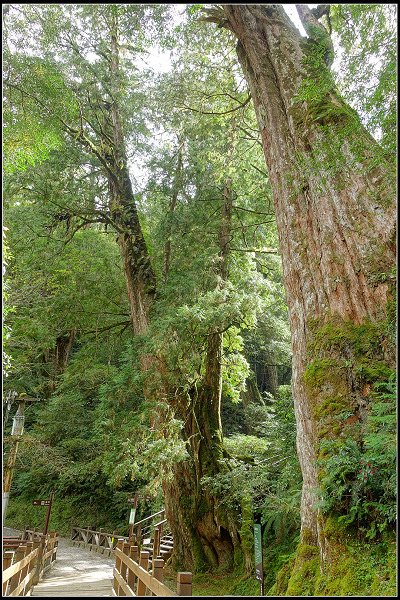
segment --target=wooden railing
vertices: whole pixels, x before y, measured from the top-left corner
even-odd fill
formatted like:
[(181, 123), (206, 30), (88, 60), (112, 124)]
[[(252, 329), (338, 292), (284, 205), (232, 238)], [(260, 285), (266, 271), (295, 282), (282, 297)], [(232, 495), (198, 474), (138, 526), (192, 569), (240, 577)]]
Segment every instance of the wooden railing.
[(134, 524), (132, 528), (132, 539), (119, 535), (115, 532), (109, 534), (101, 529), (97, 531), (90, 527), (83, 528), (73, 526), (71, 532), (71, 538), (74, 545), (104, 554), (110, 556), (114, 556), (118, 538), (124, 539), (127, 542), (134, 543), (140, 547), (145, 543), (152, 546), (151, 550), (154, 556), (158, 556), (160, 552), (160, 542), (162, 538), (169, 530), (167, 520), (165, 518), (165, 508)]
[[(115, 532), (111, 533), (108, 533), (101, 530), (97, 531), (89, 528), (72, 527), (71, 538), (74, 546), (78, 546), (110, 556), (114, 556), (114, 550), (118, 540), (122, 536), (118, 536)], [(128, 538), (124, 538), (125, 541), (128, 541)]]
[(151, 572), (149, 572), (149, 552), (145, 551), (139, 552), (138, 546), (125, 541), (125, 538), (119, 538), (115, 551), (116, 562), (113, 574), (114, 578), (113, 585), (113, 595), (118, 596), (142, 596), (149, 595), (166, 597), (175, 596), (192, 596), (192, 573), (186, 572), (181, 572), (177, 574), (177, 593), (169, 588), (163, 583), (164, 577), (164, 560), (159, 558), (153, 558)]
[(139, 546), (146, 538), (151, 538), (153, 532), (155, 528), (159, 528), (162, 537), (163, 532), (166, 528), (167, 524), (167, 519), (165, 519), (165, 509), (163, 509), (139, 521), (133, 525), (132, 530), (133, 541)]
[(22, 540), (33, 541), (37, 540), (35, 539), (40, 539), (43, 534), (44, 533), (40, 531), (35, 528), (36, 529), (24, 529), (23, 533), (22, 534)]
[(22, 543), (23, 539), (24, 538), (20, 536), (18, 537), (10, 536), (6, 536), (8, 537), (3, 538), (3, 549), (7, 549), (11, 550), (12, 549), (16, 549)]
[(58, 537), (55, 531), (45, 536), (36, 532), (35, 539), (30, 541), (14, 538), (5, 538), (3, 541), (4, 548), (3, 555), (3, 596), (24, 596), (29, 595), (31, 588), (39, 582), (45, 572), (49, 569), (56, 558), (58, 543)]

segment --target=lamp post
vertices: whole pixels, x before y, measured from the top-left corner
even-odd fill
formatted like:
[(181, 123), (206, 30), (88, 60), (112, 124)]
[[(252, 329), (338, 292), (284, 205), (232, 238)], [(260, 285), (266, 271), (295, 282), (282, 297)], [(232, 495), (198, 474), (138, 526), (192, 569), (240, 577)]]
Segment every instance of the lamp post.
[(16, 460), (18, 445), (24, 429), (24, 416), (25, 400), (21, 399), (16, 413), (13, 419), (13, 424), (11, 434), (11, 445), (4, 470), (3, 479), (3, 527), (9, 498), (13, 472)]
[(129, 518), (129, 526), (130, 524), (129, 533), (129, 541), (133, 541), (133, 529), (135, 521), (136, 512), (138, 503), (139, 495), (137, 492), (134, 497), (128, 499), (128, 503), (132, 505)]
[(9, 390), (7, 394), (6, 398), (3, 404), (4, 405), (3, 426), (3, 432), (4, 430), (8, 420), (10, 410), (14, 402), (18, 395), (18, 393), (14, 390)]

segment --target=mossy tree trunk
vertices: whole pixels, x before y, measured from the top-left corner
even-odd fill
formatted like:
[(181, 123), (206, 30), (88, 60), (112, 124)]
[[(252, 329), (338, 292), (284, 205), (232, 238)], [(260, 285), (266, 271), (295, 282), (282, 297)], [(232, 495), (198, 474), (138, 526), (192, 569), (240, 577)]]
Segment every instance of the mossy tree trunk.
[(110, 168), (108, 174), (108, 178), (110, 197), (109, 202), (112, 219), (119, 230), (118, 241), (122, 254), (133, 328), (135, 335), (146, 334), (149, 324), (150, 309), (153, 303), (156, 290), (156, 281), (150, 258), (139, 220), (128, 167), (121, 113), (119, 102), (122, 95), (119, 88), (120, 84), (118, 14), (115, 10), (111, 18), (110, 29), (111, 37), (110, 60), (110, 77), (113, 95), (110, 111), (110, 133), (109, 138), (112, 142), (112, 147), (109, 158)]
[(178, 199), (178, 195), (181, 190), (182, 186), (183, 158), (182, 156), (183, 152), (183, 139), (178, 135), (178, 140), (177, 163), (172, 188), (171, 195), (167, 217), (166, 230), (166, 240), (164, 248), (164, 266), (163, 268), (164, 280), (167, 281), (170, 268), (171, 258), (171, 250), (172, 222), (177, 204)]
[[(322, 560), (328, 559), (329, 549), (323, 531), (323, 522), (316, 509), (319, 470), (317, 464), (321, 441), (334, 438), (344, 432), (339, 415), (350, 412), (362, 423), (368, 412), (371, 385), (375, 378), (384, 377), (395, 360), (383, 330), (388, 303), (391, 299), (391, 273), (395, 260), (395, 194), (394, 167), (362, 125), (356, 114), (337, 93), (329, 69), (332, 58), (332, 46), (327, 32), (304, 4), (297, 9), (309, 36), (303, 39), (280, 5), (224, 5), (223, 12), (210, 12), (209, 20), (218, 22), (236, 34), (238, 56), (251, 90), (273, 191), (292, 337), (293, 363), (293, 388), (297, 426), (297, 443), (303, 478), (301, 513), (303, 543), (318, 545)], [(375, 373), (359, 367), (375, 360)], [(320, 331), (328, 331), (332, 332), (330, 345)], [(337, 402), (330, 415), (329, 406)]]
[[(222, 431), (220, 415), (222, 334), (216, 331), (209, 335), (204, 381), (197, 392), (193, 391), (190, 398), (182, 397), (173, 390), (170, 395), (165, 389), (154, 390), (154, 386), (146, 383), (144, 393), (150, 399), (158, 394), (170, 398), (175, 412), (184, 423), (183, 439), (187, 442), (190, 459), (175, 465), (173, 482), (165, 481), (163, 485), (166, 513), (174, 538), (174, 563), (185, 569), (203, 570), (211, 566), (229, 568), (233, 563), (234, 546), (239, 543), (233, 526), (218, 509), (218, 498), (204, 490), (200, 482), (203, 476), (212, 476), (221, 471), (222, 445)], [(147, 333), (151, 317), (151, 309), (156, 295), (156, 281), (138, 217), (128, 169), (120, 108), (118, 104), (119, 58), (118, 29), (117, 14), (112, 21), (110, 75), (114, 88), (113, 101), (110, 109), (111, 117), (112, 161), (108, 176), (110, 195), (110, 210), (113, 221), (119, 231), (118, 241), (123, 259), (134, 334), (139, 335)], [(225, 186), (220, 242), (221, 252), (220, 277), (226, 279), (230, 220), (232, 201), (229, 180)], [(182, 143), (179, 139), (180, 146), (169, 211), (171, 217), (175, 209), (182, 176)], [(163, 382), (162, 359), (158, 362), (154, 356), (144, 356), (141, 361), (144, 372), (154, 367)], [(164, 276), (168, 276), (172, 255), (170, 232), (168, 232), (165, 250)], [(154, 427), (164, 428), (160, 414)]]
[[(247, 557), (246, 548), (242, 543), (238, 533), (239, 525), (235, 516), (228, 514), (226, 508), (219, 508), (218, 498), (207, 490), (202, 484), (202, 477), (212, 477), (228, 470), (225, 460), (226, 456), (223, 447), (221, 413), (223, 332), (214, 328), (208, 335), (203, 377), (200, 385), (189, 394), (185, 402), (182, 398), (178, 410), (185, 423), (185, 432), (184, 437), (187, 441), (191, 460), (174, 468), (174, 481), (165, 484), (166, 514), (174, 528), (184, 532), (179, 539), (174, 539), (174, 557), (176, 567), (184, 566), (199, 571), (210, 566), (227, 570), (233, 567), (236, 555), (242, 550)], [(219, 285), (223, 286), (228, 276), (229, 264), (229, 246), (231, 231), (232, 201), (232, 182), (229, 178), (225, 181), (222, 207), (219, 240)], [(182, 510), (177, 512), (177, 506)]]
[(44, 391), (46, 398), (52, 395), (55, 391), (57, 383), (57, 377), (63, 373), (67, 367), (76, 335), (77, 329), (73, 328), (65, 334), (57, 336), (56, 341), (55, 348), (47, 351), (43, 357), (49, 377)]

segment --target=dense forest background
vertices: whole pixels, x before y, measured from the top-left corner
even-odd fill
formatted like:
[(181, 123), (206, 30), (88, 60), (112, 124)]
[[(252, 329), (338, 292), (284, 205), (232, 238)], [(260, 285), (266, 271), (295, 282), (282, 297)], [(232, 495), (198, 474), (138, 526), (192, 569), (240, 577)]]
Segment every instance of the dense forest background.
[[(127, 535), (130, 496), (140, 493), (137, 520), (162, 507), (178, 477), (191, 485), (183, 466), (197, 451), (197, 483), (204, 512), (228, 516), (242, 551), (224, 592), (239, 595), (259, 594), (252, 570), (252, 522), (263, 523), (266, 589), (272, 595), (295, 594), (308, 570), (299, 571), (286, 590), (300, 542), (302, 475), (296, 449), (296, 423), (291, 386), (292, 352), (272, 186), (265, 163), (261, 139), (247, 81), (236, 56), (233, 32), (206, 22), (216, 17), (199, 5), (10, 5), (4, 15), (4, 290), (4, 399), (13, 390), (19, 395), (4, 415), (5, 449), (7, 453), (12, 419), (20, 398), (38, 399), (26, 405), (24, 435), (19, 447), (6, 523), (13, 527), (41, 526), (44, 516), (31, 500), (56, 492), (51, 526), (67, 536), (72, 525), (98, 527)], [(351, 595), (395, 595), (395, 382), (393, 365), (377, 361), (367, 347), (372, 335), (358, 344), (367, 357), (359, 370), (375, 401), (360, 437), (344, 435), (333, 453), (327, 441), (321, 479), (320, 511), (335, 518), (335, 526), (354, 539), (348, 564), (337, 568), (325, 590), (327, 596), (343, 593), (343, 577)], [(332, 71), (336, 88), (355, 110), (390, 162), (396, 159), (396, 51), (395, 4), (332, 5), (327, 21), (337, 55)], [(221, 388), (220, 418), (199, 408), (205, 395)], [(387, 344), (395, 345), (394, 305), (385, 320)], [(193, 551), (189, 558), (200, 572), (211, 568), (206, 558)], [(165, 68), (149, 67), (153, 56), (171, 56)], [(362, 547), (364, 559), (356, 572), (352, 561)], [(339, 421), (350, 420), (353, 413), (342, 410)], [(141, 301), (135, 309), (134, 289), (140, 289)], [(338, 332), (325, 329), (325, 339), (334, 339)], [(207, 443), (194, 445), (198, 432)], [(135, 260), (141, 269), (131, 271)]]

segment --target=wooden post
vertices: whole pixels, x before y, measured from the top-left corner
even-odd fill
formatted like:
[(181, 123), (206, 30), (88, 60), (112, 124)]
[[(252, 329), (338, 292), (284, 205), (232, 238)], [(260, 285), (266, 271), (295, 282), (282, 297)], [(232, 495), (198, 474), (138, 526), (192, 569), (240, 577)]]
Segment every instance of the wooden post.
[(51, 538), (55, 538), (53, 544), (53, 553), (51, 557), (51, 562), (55, 561), (57, 556), (58, 544), (58, 536), (56, 531), (52, 532), (50, 532), (50, 536)]
[(48, 560), (45, 556), (48, 550), (49, 546), (49, 537), (47, 534), (40, 537), (43, 537), (43, 548), (41, 566), (42, 576), (47, 565), (46, 564)]
[(158, 557), (160, 552), (160, 530), (159, 528), (155, 528), (154, 532), (153, 551), (153, 556), (152, 554), (153, 559)]
[[(30, 584), (32, 587), (34, 584), (36, 575), (36, 571), (40, 556), (40, 548), (36, 557), (34, 560), (30, 570), (35, 572), (31, 581)], [(40, 546), (40, 541), (36, 539), (33, 540), (33, 545), (32, 549), (35, 550), (39, 548)]]
[[(21, 570), (11, 577), (10, 582), (9, 594), (11, 594), (17, 587), (20, 581), (21, 577)], [(26, 551), (26, 546), (24, 546), (20, 545), (17, 549), (15, 553), (14, 564), (17, 563), (23, 559), (25, 555)]]
[[(148, 572), (149, 557), (150, 552), (146, 551), (141, 551), (140, 554), (140, 560), (139, 565)], [(146, 585), (142, 582), (140, 578), (138, 578), (138, 582), (136, 595), (139, 596), (145, 596), (146, 594), (146, 589), (147, 591)]]
[(178, 596), (192, 596), (192, 572), (179, 572), (177, 575), (177, 592)]
[[(27, 574), (32, 575), (30, 574), (34, 571), (36, 564), (35, 558), (31, 559), (28, 565), (28, 567)], [(25, 589), (24, 593), (25, 595), (29, 595), (28, 593), (29, 591), (32, 587), (32, 578), (31, 578)], [(33, 552), (38, 546), (38, 544), (32, 541), (29, 549), (29, 552)]]
[[(162, 583), (164, 580), (164, 560), (161, 558), (154, 558), (154, 554), (153, 556), (152, 562), (153, 564), (153, 569), (152, 573), (153, 577)], [(156, 596), (156, 593), (152, 593), (153, 596)]]
[[(121, 575), (126, 583), (128, 578), (128, 576), (127, 578), (128, 572), (128, 568), (126, 564), (121, 561)], [(124, 542), (122, 549), (125, 555), (129, 556), (130, 546), (129, 542)]]
[[(20, 582), (24, 581), (23, 580), (27, 575), (30, 570), (30, 563), (28, 563), (21, 571)], [(33, 544), (31, 541), (26, 543), (26, 548), (25, 552), (24, 557), (28, 555), (32, 550)], [(25, 592), (25, 588), (20, 595), (22, 596), (26, 595)]]
[[(13, 559), (14, 555), (14, 551), (5, 551), (3, 554), (3, 572), (9, 567), (11, 566)], [(8, 584), (8, 582), (4, 582), (2, 592), (4, 597), (6, 595)]]
[(90, 527), (87, 527), (86, 530), (86, 543), (84, 545), (85, 549), (86, 548), (88, 547), (89, 539), (89, 535)]
[(52, 491), (50, 495), (50, 500), (47, 511), (46, 516), (45, 524), (43, 533), (46, 535), (48, 531), (49, 522), (50, 518), (51, 510), (54, 497), (54, 491)]
[[(129, 555), (132, 560), (137, 563), (138, 563), (139, 559), (139, 550), (138, 546), (132, 545), (131, 544), (129, 551)], [(136, 577), (134, 573), (134, 572), (129, 569), (128, 570), (128, 575), (127, 582), (130, 588), (134, 591), (135, 581), (136, 583)]]
[[(116, 578), (114, 578), (113, 584), (113, 588), (116, 596), (124, 595), (125, 594), (120, 594), (120, 587)], [(119, 574), (121, 571), (121, 563), (122, 563), (121, 559), (117, 555), (116, 558), (115, 565), (115, 569)], [(119, 538), (117, 544), (116, 548), (120, 549), (121, 550), (123, 549), (123, 545), (125, 540), (123, 538)]]
[(35, 574), (32, 581), (33, 585), (36, 585), (40, 580), (42, 573), (43, 553), (44, 555), (45, 550), (46, 540), (46, 536), (42, 535), (41, 535), (39, 540), (38, 542), (39, 546), (39, 550), (37, 560)]

